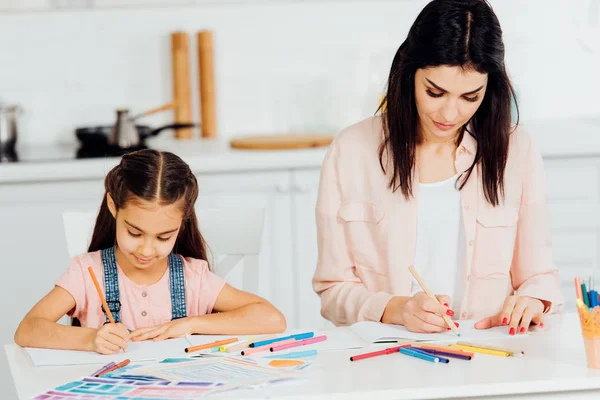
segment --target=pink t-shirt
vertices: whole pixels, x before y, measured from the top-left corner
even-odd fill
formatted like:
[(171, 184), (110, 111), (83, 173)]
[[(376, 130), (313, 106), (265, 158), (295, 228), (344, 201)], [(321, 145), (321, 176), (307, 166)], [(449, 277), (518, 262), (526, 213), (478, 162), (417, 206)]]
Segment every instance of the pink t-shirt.
[[(128, 329), (133, 330), (140, 328), (156, 326), (170, 321), (172, 317), (169, 270), (168, 269), (159, 281), (149, 286), (136, 284), (125, 275), (121, 268), (117, 265), (121, 307), (120, 315), (121, 321)], [(76, 304), (75, 308), (68, 313), (69, 317), (78, 318), (83, 327), (100, 328), (105, 322), (105, 316), (101, 308), (102, 304), (88, 270), (91, 265), (105, 296), (103, 265), (100, 251), (80, 255), (73, 258), (70, 266), (56, 284), (69, 292), (75, 300)], [(210, 271), (206, 261), (192, 258), (184, 258), (183, 267), (184, 271), (187, 317), (202, 315), (211, 313), (217, 297), (225, 284), (225, 280)]]

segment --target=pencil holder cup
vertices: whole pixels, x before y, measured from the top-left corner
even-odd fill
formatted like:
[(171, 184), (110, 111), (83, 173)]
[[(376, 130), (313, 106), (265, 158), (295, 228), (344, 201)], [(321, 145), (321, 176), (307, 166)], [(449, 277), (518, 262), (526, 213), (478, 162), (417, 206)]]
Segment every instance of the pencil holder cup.
[(596, 369), (600, 369), (600, 307), (596, 307), (590, 312), (584, 304), (582, 308), (578, 306), (578, 311), (581, 325), (581, 329), (585, 347), (588, 368)]

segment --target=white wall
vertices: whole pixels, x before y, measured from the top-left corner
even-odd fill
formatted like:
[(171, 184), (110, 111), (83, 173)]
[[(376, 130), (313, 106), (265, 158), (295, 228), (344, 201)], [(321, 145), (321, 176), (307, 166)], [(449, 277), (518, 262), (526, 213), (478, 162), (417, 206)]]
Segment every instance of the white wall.
[[(77, 11), (17, 12), (0, 14), (0, 101), (21, 104), (26, 112), (22, 119), (21, 144), (74, 140), (72, 129), (78, 125), (113, 123), (115, 107), (126, 106), (137, 112), (171, 100), (171, 84), (169, 32), (182, 29), (192, 34), (201, 29), (212, 29), (215, 33), (219, 130), (226, 137), (243, 134), (297, 131), (336, 131), (345, 125), (371, 114), (378, 90), (382, 85), (393, 55), (405, 36), (411, 23), (426, 1), (418, 0), (390, 1), (293, 1), (245, 2), (172, 7), (104, 8)], [(567, 117), (600, 113), (600, 80), (597, 75), (600, 65), (600, 29), (598, 25), (598, 0), (491, 0), (505, 31), (508, 66), (521, 95), (522, 116), (526, 119)], [(159, 124), (170, 121), (171, 113), (149, 118), (148, 123)], [(197, 89), (194, 81), (195, 112), (198, 119)], [(195, 72), (196, 57), (192, 52), (193, 68)]]

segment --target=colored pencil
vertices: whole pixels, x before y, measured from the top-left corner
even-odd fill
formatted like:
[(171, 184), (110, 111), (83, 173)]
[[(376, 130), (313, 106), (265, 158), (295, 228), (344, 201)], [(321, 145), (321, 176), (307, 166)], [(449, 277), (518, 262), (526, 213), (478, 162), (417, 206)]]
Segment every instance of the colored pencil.
[[(252, 354), (265, 351), (269, 351), (272, 346), (271, 344), (265, 344), (265, 345), (257, 347), (250, 348), (242, 350), (241, 355), (244, 356), (248, 356)], [(281, 345), (294, 342), (297, 340), (292, 338), (277, 343)]]
[(576, 295), (579, 299), (583, 300), (582, 288), (581, 281), (579, 277), (575, 277), (574, 279)]
[(314, 336), (314, 332), (304, 332), (306, 333), (297, 334), (276, 338), (251, 343), (249, 347), (253, 348), (254, 347), (259, 347), (264, 345), (282, 341), (285, 340), (292, 339), (299, 340), (311, 338)]
[(327, 339), (327, 335), (318, 336), (306, 339), (293, 342), (293, 343), (282, 344), (278, 344), (270, 348), (270, 351), (273, 352), (284, 350), (290, 348), (308, 345), (321, 342)]
[(585, 282), (584, 284), (583, 282), (581, 286), (582, 290), (583, 300), (585, 304), (588, 308), (590, 307), (589, 298)]
[(407, 347), (411, 346), (409, 345), (401, 345), (403, 346), (398, 346), (384, 349), (377, 351), (366, 353), (360, 354), (353, 356), (350, 357), (350, 361), (357, 361), (374, 357), (382, 355), (386, 355), (396, 353), (398, 352), (400, 348)]
[(116, 364), (104, 371), (97, 375), (97, 377), (100, 377), (108, 373), (121, 368), (129, 364), (131, 360), (127, 359), (120, 363)]
[[(422, 279), (412, 264), (408, 269), (425, 293), (429, 296), (431, 300), (441, 305), (441, 304), (435, 295), (431, 292)], [(452, 320), (448, 316), (444, 314), (442, 317), (450, 329), (458, 336), (460, 336), (460, 332)]]
[(194, 346), (189, 347), (185, 349), (186, 354), (187, 353), (208, 349), (215, 347), (220, 347), (220, 346), (238, 341), (238, 339), (236, 338), (229, 338), (231, 339), (226, 339), (212, 342), (210, 343)]
[(417, 358), (436, 363), (439, 363), (439, 358), (434, 356), (424, 354), (407, 348), (401, 347), (398, 351), (403, 354)]
[[(110, 323), (115, 324), (115, 321), (106, 301), (96, 277), (91, 266), (89, 266), (88, 271), (90, 275), (99, 296), (105, 310)], [(124, 348), (122, 349), (125, 354), (126, 350)]]

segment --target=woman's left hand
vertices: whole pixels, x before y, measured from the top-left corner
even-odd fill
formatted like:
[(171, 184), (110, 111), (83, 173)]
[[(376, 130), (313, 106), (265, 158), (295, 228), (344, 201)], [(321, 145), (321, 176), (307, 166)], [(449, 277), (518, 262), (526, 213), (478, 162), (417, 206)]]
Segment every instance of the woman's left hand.
[(488, 317), (481, 320), (475, 324), (475, 329), (488, 329), (497, 326), (508, 325), (510, 336), (518, 333), (522, 334), (527, 332), (532, 323), (543, 328), (543, 312), (545, 307), (542, 301), (535, 298), (524, 296), (519, 297), (515, 296), (511, 296), (506, 299), (502, 310), (494, 316)]
[(173, 338), (179, 338), (191, 333), (191, 325), (188, 318), (181, 318), (183, 319), (174, 320), (158, 326), (147, 328), (141, 328), (134, 331), (130, 334), (130, 340), (134, 342), (152, 339), (152, 340), (157, 341)]

